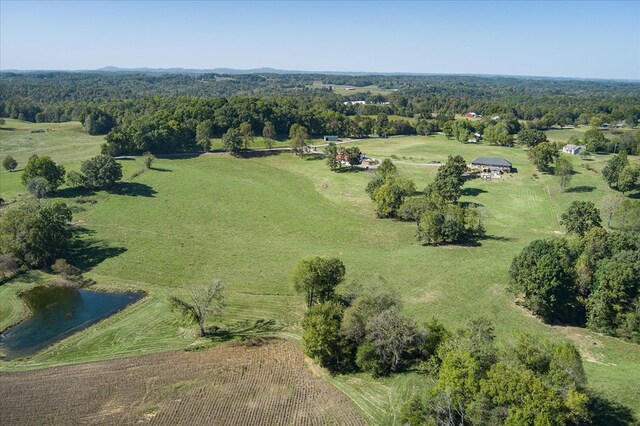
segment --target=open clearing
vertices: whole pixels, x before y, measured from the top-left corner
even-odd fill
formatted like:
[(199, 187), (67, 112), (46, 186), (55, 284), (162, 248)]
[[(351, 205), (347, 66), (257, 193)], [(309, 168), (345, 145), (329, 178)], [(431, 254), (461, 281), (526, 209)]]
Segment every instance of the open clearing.
[(0, 423), (10, 425), (105, 424), (128, 424), (143, 423), (163, 425), (207, 424), (226, 425), (321, 425), (328, 424), (365, 425), (349, 398), (309, 370), (299, 348), (292, 342), (275, 340), (260, 342), (259, 347), (237, 343), (225, 344), (197, 352), (172, 352), (113, 361), (104, 361), (14, 374), (0, 373)]
[[(143, 290), (149, 297), (93, 327), (79, 333), (26, 360), (0, 362), (0, 370), (19, 371), (97, 360), (114, 359), (188, 347), (198, 340), (195, 325), (171, 307), (170, 296), (185, 296), (187, 289), (219, 277), (227, 286), (228, 306), (222, 326), (252, 334), (250, 324), (259, 319), (276, 320), (276, 328), (285, 336), (300, 337), (299, 322), (305, 310), (303, 298), (294, 293), (288, 274), (301, 257), (316, 255), (337, 256), (346, 264), (348, 282), (382, 274), (403, 297), (405, 312), (423, 323), (436, 316), (450, 329), (464, 325), (469, 319), (485, 316), (494, 322), (499, 339), (508, 339), (517, 330), (572, 340), (582, 352), (590, 388), (640, 413), (640, 347), (585, 330), (546, 326), (516, 305), (506, 290), (509, 266), (513, 256), (533, 240), (562, 234), (559, 216), (573, 200), (600, 202), (609, 191), (599, 172), (609, 157), (596, 155), (591, 161), (572, 156), (576, 172), (569, 191), (561, 194), (555, 177), (535, 171), (523, 149), (459, 143), (440, 135), (363, 140), (355, 143), (369, 156), (407, 163), (445, 162), (448, 155), (461, 154), (468, 162), (475, 157), (500, 156), (512, 162), (519, 172), (494, 181), (473, 180), (465, 184), (464, 200), (480, 204), (488, 235), (478, 246), (421, 247), (415, 240), (415, 224), (375, 219), (373, 205), (364, 190), (369, 173), (331, 173), (323, 161), (304, 161), (287, 154), (240, 159), (222, 155), (157, 160), (153, 168), (134, 179), (128, 178), (143, 166), (140, 160), (122, 161), (125, 180), (112, 192), (83, 193), (63, 188), (55, 197), (77, 208), (73, 218), (85, 228), (82, 240), (87, 245), (83, 255), (69, 260), (84, 269), (99, 289), (123, 291)], [(372, 424), (392, 424), (408, 396), (423, 389), (424, 375), (404, 374), (377, 380), (362, 374), (326, 378), (352, 399)], [(0, 130), (1, 155), (15, 152), (21, 167), (28, 156), (18, 138), (31, 137), (28, 142), (71, 169), (78, 169), (80, 160), (96, 154), (103, 138), (83, 135), (80, 123), (46, 124), (60, 130), (38, 135), (27, 132), (43, 126), (8, 120), (5, 127), (22, 128), (21, 132)], [(16, 293), (51, 279), (46, 273), (31, 273), (0, 287), (0, 330), (8, 327), (29, 313)], [(402, 175), (414, 179), (419, 191), (431, 181), (438, 168), (399, 164)], [(1, 172), (0, 195), (9, 201), (23, 191), (19, 172)], [(94, 205), (75, 203), (76, 195), (86, 195), (97, 201)]]

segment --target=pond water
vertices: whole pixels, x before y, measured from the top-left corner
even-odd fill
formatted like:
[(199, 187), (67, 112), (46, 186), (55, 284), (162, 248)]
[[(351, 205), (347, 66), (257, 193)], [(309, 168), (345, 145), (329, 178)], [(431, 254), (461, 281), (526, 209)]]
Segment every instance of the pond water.
[(144, 295), (137, 293), (110, 293), (63, 287), (43, 286), (25, 292), (22, 296), (31, 309), (33, 314), (23, 321), (0, 334), (0, 359), (9, 360), (29, 356), (120, 311)]

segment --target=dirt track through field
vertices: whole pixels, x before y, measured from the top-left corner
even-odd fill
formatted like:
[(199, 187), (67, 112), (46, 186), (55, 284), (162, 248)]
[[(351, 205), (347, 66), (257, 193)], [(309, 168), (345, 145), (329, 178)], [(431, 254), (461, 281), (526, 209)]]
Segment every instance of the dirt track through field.
[(308, 369), (300, 349), (294, 343), (281, 340), (275, 340), (255, 346), (238, 343), (231, 343), (196, 352), (172, 352), (119, 360), (98, 362), (19, 373), (0, 373), (0, 425), (132, 424), (141, 423), (167, 425), (313, 425), (330, 424), (361, 425), (365, 423), (348, 398), (332, 386), (316, 376)]

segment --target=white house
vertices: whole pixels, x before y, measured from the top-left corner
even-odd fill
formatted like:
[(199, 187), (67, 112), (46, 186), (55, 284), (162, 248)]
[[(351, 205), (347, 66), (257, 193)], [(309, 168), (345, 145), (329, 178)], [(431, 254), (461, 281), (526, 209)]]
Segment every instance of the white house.
[(572, 144), (567, 144), (562, 148), (563, 152), (573, 155), (577, 155), (580, 151), (580, 150), (584, 148), (583, 146), (580, 146)]

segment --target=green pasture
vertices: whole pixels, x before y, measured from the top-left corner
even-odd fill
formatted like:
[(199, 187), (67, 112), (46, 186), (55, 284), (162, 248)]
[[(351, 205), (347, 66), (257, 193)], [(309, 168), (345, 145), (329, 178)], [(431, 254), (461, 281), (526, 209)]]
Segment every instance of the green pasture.
[[(113, 191), (81, 194), (96, 199), (96, 204), (76, 204), (77, 192), (62, 188), (56, 197), (75, 207), (74, 222), (84, 230), (81, 239), (86, 249), (69, 260), (82, 267), (100, 290), (143, 290), (148, 294), (142, 301), (95, 326), (81, 332), (28, 359), (0, 363), (0, 370), (18, 370), (184, 348), (204, 342), (196, 336), (196, 327), (171, 306), (170, 296), (186, 296), (186, 290), (218, 277), (227, 285), (228, 306), (222, 326), (250, 334), (251, 324), (258, 319), (273, 319), (279, 334), (299, 339), (299, 321), (305, 310), (303, 298), (295, 294), (288, 275), (303, 256), (324, 255), (339, 257), (347, 266), (347, 280), (363, 281), (380, 274), (403, 295), (405, 311), (422, 323), (436, 317), (453, 329), (472, 319), (483, 315), (493, 321), (500, 339), (508, 339), (517, 330), (570, 339), (581, 349), (591, 389), (640, 413), (640, 347), (578, 328), (546, 326), (515, 304), (513, 296), (505, 292), (511, 258), (534, 239), (562, 235), (559, 216), (573, 200), (593, 200), (597, 205), (608, 190), (599, 173), (607, 156), (596, 156), (590, 161), (572, 157), (576, 171), (570, 192), (560, 193), (556, 177), (534, 171), (523, 149), (459, 143), (439, 135), (364, 140), (353, 143), (373, 158), (394, 158), (402, 174), (415, 180), (420, 191), (432, 180), (437, 168), (429, 164), (459, 153), (468, 161), (478, 156), (501, 156), (511, 161), (518, 172), (492, 181), (473, 180), (465, 184), (465, 200), (480, 204), (488, 235), (478, 246), (423, 247), (415, 242), (415, 224), (375, 219), (373, 205), (363, 190), (371, 175), (365, 172), (330, 172), (323, 160), (299, 159), (287, 153), (249, 158), (233, 158), (225, 154), (178, 159), (158, 159), (150, 169), (134, 179), (128, 178), (143, 165), (140, 159), (123, 161), (125, 180)], [(79, 161), (97, 153), (102, 139), (84, 135), (78, 123), (61, 124), (59, 133), (30, 134), (28, 129), (57, 125), (23, 124), (9, 119), (6, 126), (23, 130), (0, 130), (1, 154), (10, 153), (23, 162), (32, 152), (46, 152), (69, 168), (78, 168)], [(409, 393), (426, 389), (424, 376), (405, 374), (376, 381), (365, 375), (326, 377), (352, 398), (374, 424), (393, 423)], [(28, 314), (16, 293), (51, 279), (46, 273), (31, 273), (0, 287), (0, 330)], [(0, 194), (6, 199), (14, 199), (22, 189), (19, 172), (0, 174)], [(18, 132), (28, 134), (32, 139), (19, 139)]]

